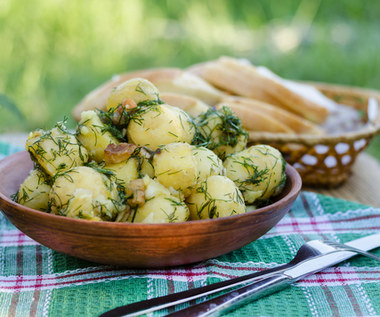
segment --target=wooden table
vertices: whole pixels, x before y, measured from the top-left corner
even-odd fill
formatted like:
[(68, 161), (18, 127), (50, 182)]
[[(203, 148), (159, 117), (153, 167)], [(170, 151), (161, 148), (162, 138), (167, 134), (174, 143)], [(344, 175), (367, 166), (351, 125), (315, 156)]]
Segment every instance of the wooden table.
[[(337, 188), (333, 189), (314, 188), (304, 187), (303, 189), (347, 200), (354, 201), (367, 205), (376, 207), (380, 207), (380, 162), (371, 156), (365, 153), (360, 153), (353, 167), (353, 172), (349, 179), (344, 184)], [(22, 133), (11, 134), (6, 134), (0, 135), (0, 140), (19, 145), (23, 147), (28, 134)]]
[(337, 188), (333, 189), (329, 189), (317, 188), (319, 189), (305, 187), (303, 189), (317, 192), (322, 194), (344, 199), (347, 200), (359, 202), (363, 204), (370, 205), (376, 207), (380, 207), (380, 162), (366, 153), (360, 153), (357, 158), (354, 164), (352, 174), (344, 184)]

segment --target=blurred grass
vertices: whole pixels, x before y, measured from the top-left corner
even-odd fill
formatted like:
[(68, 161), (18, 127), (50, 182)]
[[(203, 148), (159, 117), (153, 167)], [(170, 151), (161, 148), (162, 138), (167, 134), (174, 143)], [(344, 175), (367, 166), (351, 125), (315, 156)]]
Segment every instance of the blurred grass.
[[(195, 63), (225, 55), (247, 58), (256, 64), (265, 65), (284, 77), (344, 84), (380, 89), (380, 55), (378, 50), (380, 41), (380, 1), (276, 0), (252, 1), (248, 0), (192, 1), (178, 0), (156, 1), (150, 0), (108, 1), (42, 0), (38, 1), (18, 0), (1, 0), (0, 5), (0, 92), (9, 102), (7, 107), (0, 101), (0, 132), (30, 130), (38, 127), (49, 128), (57, 121), (62, 119), (84, 95), (116, 73), (148, 67), (169, 66), (185, 67)], [(371, 144), (369, 151), (380, 159), (380, 137)], [(10, 109), (9, 104), (13, 104), (17, 109)]]

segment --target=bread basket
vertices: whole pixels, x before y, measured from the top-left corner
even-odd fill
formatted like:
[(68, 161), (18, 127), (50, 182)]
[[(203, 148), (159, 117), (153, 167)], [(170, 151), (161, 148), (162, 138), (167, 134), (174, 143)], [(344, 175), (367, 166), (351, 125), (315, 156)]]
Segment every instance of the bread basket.
[(358, 154), (366, 148), (373, 136), (380, 132), (380, 113), (370, 122), (368, 122), (367, 110), (369, 97), (373, 97), (380, 105), (380, 92), (378, 91), (354, 87), (336, 85), (312, 82), (307, 82), (319, 90), (328, 97), (339, 103), (353, 107), (362, 112), (367, 123), (361, 129), (354, 132), (349, 132), (331, 135), (291, 135), (274, 133), (258, 132), (250, 132), (249, 144), (256, 144), (263, 143), (271, 145), (279, 149), (283, 154), (286, 161), (294, 166), (300, 174), (305, 185), (316, 186), (320, 186), (332, 188), (340, 185), (347, 179), (351, 172), (352, 167)]

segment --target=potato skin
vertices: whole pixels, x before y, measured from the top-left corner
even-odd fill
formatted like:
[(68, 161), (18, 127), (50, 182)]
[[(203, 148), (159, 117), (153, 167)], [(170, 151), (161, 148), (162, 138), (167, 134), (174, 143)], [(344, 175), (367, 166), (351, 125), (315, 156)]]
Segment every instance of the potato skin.
[(83, 146), (87, 149), (91, 159), (92, 159), (99, 163), (104, 159), (104, 151), (109, 144), (118, 144), (119, 142), (107, 129), (106, 125), (101, 121), (96, 111), (90, 111), (82, 112), (80, 121), (77, 128), (77, 137)]
[(155, 176), (159, 182), (168, 188), (172, 188), (182, 193), (186, 197), (190, 194), (197, 181), (197, 169), (196, 162), (193, 155), (192, 146), (186, 143), (172, 143), (165, 146), (157, 153), (153, 156), (153, 163), (155, 174)]
[(58, 173), (62, 173), (74, 167), (82, 165), (88, 161), (88, 152), (78, 141), (75, 136), (68, 133), (63, 125), (56, 125), (58, 126), (46, 132), (39, 130), (30, 133), (26, 143), (26, 150), (30, 153), (31, 157), (41, 168), (45, 172), (50, 176), (53, 176)]
[(170, 143), (179, 142), (186, 142), (190, 144), (195, 134), (195, 129), (191, 117), (181, 109), (164, 104), (161, 105), (158, 105), (141, 108), (141, 111), (135, 115), (128, 125), (127, 131), (128, 139), (130, 142), (140, 146), (145, 146), (154, 151), (159, 147)]
[(69, 217), (91, 220), (113, 220), (122, 207), (116, 187), (114, 183), (104, 175), (89, 167), (81, 166), (72, 169), (64, 174), (56, 178), (52, 186), (49, 196), (51, 204), (51, 209), (52, 213)]
[(258, 145), (249, 147), (245, 150), (227, 157), (224, 163), (226, 170), (227, 176), (232, 179), (242, 192), (246, 202), (249, 204), (267, 200), (281, 191), (285, 182), (285, 170), (286, 164), (280, 152), (276, 149), (268, 145)]
[(124, 102), (125, 100), (130, 99), (134, 101), (137, 104), (146, 102), (147, 103), (152, 102), (153, 104), (157, 104), (161, 102), (159, 98), (159, 92), (156, 86), (155, 86), (149, 81), (145, 79), (141, 78), (135, 78), (128, 80), (116, 87), (112, 90), (109, 97), (107, 101), (107, 110), (114, 109)]
[(31, 208), (43, 211), (48, 211), (49, 203), (49, 194), (51, 187), (47, 178), (45, 174), (39, 170), (36, 169), (31, 171), (29, 175), (20, 186), (20, 187), (17, 193), (17, 201), (18, 203)]
[(234, 183), (228, 177), (217, 175), (213, 175), (197, 185), (189, 197), (187, 197), (186, 202), (190, 210), (190, 219), (193, 220), (217, 218), (241, 214), (246, 212), (246, 208), (242, 194)]
[(170, 223), (187, 221), (189, 217), (189, 210), (185, 203), (177, 196), (173, 195), (170, 191), (156, 180), (152, 179), (146, 176), (143, 179), (145, 186), (145, 198), (146, 200), (144, 205), (140, 206), (134, 212), (132, 211), (128, 221), (138, 223)]

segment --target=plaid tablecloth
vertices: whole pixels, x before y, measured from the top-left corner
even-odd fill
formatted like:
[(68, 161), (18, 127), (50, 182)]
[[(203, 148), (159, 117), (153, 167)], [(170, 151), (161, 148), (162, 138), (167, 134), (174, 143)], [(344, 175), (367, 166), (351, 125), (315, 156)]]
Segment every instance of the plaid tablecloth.
[[(19, 231), (1, 214), (0, 219), (0, 316), (96, 316), (112, 308), (129, 303), (201, 286), (287, 263), (296, 253), (299, 247), (306, 241), (312, 239), (329, 239), (340, 242), (344, 242), (380, 231), (380, 209), (316, 194), (309, 192), (301, 192), (290, 212), (278, 225), (260, 239), (234, 252), (200, 263), (188, 266), (165, 269), (133, 270), (95, 264), (68, 256), (40, 245)], [(229, 314), (229, 316), (380, 316), (380, 264), (374, 260), (359, 256), (309, 277), (280, 292), (253, 302)], [(12, 145), (0, 143), (0, 158), (21, 149)], [(380, 256), (380, 248), (373, 252)]]

